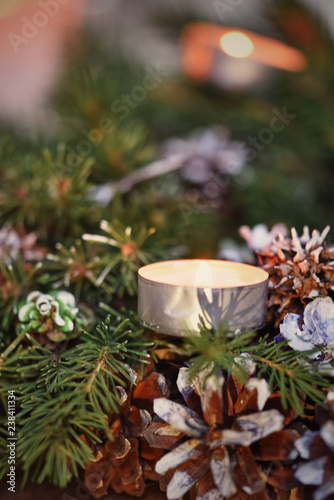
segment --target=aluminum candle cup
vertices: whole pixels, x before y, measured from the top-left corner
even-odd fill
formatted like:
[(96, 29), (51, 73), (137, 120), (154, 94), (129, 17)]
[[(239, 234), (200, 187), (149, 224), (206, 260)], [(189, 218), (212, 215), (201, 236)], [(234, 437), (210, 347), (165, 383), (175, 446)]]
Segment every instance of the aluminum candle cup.
[(177, 260), (151, 264), (143, 267), (139, 270), (138, 289), (138, 314), (141, 321), (145, 326), (160, 333), (178, 336), (199, 333), (199, 317), (203, 318), (207, 326), (217, 328), (220, 323), (225, 323), (228, 329), (232, 331), (243, 328), (250, 329), (258, 329), (264, 326), (267, 312), (267, 298), (268, 272), (253, 266), (233, 262), (212, 260)]

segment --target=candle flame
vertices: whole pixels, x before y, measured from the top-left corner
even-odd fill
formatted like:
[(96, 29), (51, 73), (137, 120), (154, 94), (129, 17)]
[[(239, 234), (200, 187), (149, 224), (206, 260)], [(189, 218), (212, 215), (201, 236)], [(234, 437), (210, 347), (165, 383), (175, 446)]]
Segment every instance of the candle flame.
[(213, 277), (212, 272), (210, 266), (207, 262), (203, 261), (199, 266), (196, 272), (195, 282), (195, 286), (200, 287), (213, 287)]
[(240, 58), (245, 58), (249, 56), (254, 50), (254, 45), (250, 38), (246, 34), (235, 31), (227, 33), (220, 38), (220, 45), (223, 51), (227, 54), (233, 57)]

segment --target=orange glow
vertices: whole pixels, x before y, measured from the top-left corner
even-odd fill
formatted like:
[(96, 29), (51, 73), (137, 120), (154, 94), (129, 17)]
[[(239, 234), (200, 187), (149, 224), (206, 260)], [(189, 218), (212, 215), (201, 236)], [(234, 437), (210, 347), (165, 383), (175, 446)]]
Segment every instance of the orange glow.
[(210, 77), (213, 65), (215, 62), (215, 55), (217, 51), (222, 51), (228, 56), (241, 59), (245, 58), (249, 61), (253, 61), (267, 66), (287, 71), (296, 72), (302, 71), (306, 66), (306, 59), (302, 52), (279, 41), (245, 30), (241, 30), (234, 28), (228, 28), (213, 24), (205, 23), (191, 23), (183, 28), (181, 36), (181, 44), (183, 56), (183, 66), (187, 74), (193, 78), (202, 81), (207, 81)]
[(196, 43), (193, 45), (185, 46), (184, 51), (184, 65), (186, 73), (192, 78), (200, 81), (203, 80), (205, 81), (208, 73), (209, 73), (213, 58), (213, 51), (208, 48)]
[(254, 45), (250, 38), (242, 32), (233, 31), (223, 35), (220, 40), (220, 46), (224, 52), (232, 57), (240, 58), (244, 58), (249, 56), (254, 50)]

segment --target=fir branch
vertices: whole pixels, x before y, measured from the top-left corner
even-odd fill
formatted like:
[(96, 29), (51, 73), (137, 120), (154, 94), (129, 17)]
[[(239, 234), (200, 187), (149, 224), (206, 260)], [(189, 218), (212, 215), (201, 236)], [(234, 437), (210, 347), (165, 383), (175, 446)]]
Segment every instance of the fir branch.
[(7, 171), (8, 175), (3, 178), (0, 191), (0, 222), (7, 222), (14, 226), (24, 227), (28, 230), (37, 229), (41, 238), (48, 242), (60, 240), (66, 235), (79, 236), (83, 227), (87, 227), (88, 221), (97, 220), (101, 217), (100, 209), (87, 198), (89, 186), (88, 180), (95, 160), (91, 157), (87, 158), (79, 155), (74, 158), (67, 151), (65, 143), (59, 143), (54, 152), (45, 147), (42, 152), (26, 154), (17, 153), (15, 159), (8, 160)]
[(2, 317), (1, 326), (6, 330), (8, 330), (17, 311), (18, 305), (20, 301), (27, 293), (36, 274), (43, 267), (41, 262), (35, 264), (25, 262), (21, 254), (19, 253), (16, 258), (8, 257), (8, 262), (2, 262), (0, 259), (0, 308)]
[(209, 374), (218, 367), (227, 372), (231, 373), (235, 371), (242, 382), (245, 382), (247, 378), (247, 373), (243, 364), (243, 356), (240, 354), (244, 351), (244, 347), (250, 344), (256, 335), (254, 332), (241, 332), (237, 335), (231, 334), (222, 323), (217, 330), (213, 330), (209, 329), (205, 326), (204, 321), (200, 319), (201, 326), (200, 335), (186, 337), (180, 351), (189, 356), (191, 363), (189, 374), (191, 378), (203, 371)]
[(72, 392), (66, 392), (55, 398), (45, 400), (41, 391), (39, 398), (36, 394), (36, 401), (30, 403), (31, 409), (29, 416), (25, 417), (24, 424), (18, 435), (18, 457), (23, 461), (24, 483), (29, 478), (40, 483), (47, 478), (60, 487), (65, 487), (73, 474), (78, 477), (78, 467), (83, 467), (93, 456), (91, 450), (82, 437), (84, 435), (94, 442), (99, 441), (98, 437), (92, 432), (91, 428), (101, 428), (105, 426), (105, 416), (86, 405), (85, 407), (80, 407)]
[(143, 337), (143, 330), (134, 314), (120, 314), (105, 306), (109, 313), (104, 323), (96, 329), (96, 334), (84, 332), (82, 338), (85, 342), (63, 353), (55, 353), (39, 345), (37, 341), (31, 338), (32, 345), (25, 349), (20, 346), (5, 359), (1, 367), (1, 382), (0, 391), (3, 395), (9, 387), (15, 390), (20, 410), (17, 415), (17, 425), (19, 429), (18, 459), (22, 465), (25, 473), (24, 481), (29, 477), (41, 483), (46, 477), (56, 485), (65, 487), (72, 475), (78, 476), (79, 467), (83, 467), (93, 456), (86, 442), (98, 442), (97, 431), (103, 430), (109, 436), (108, 415), (119, 411), (119, 407), (127, 397), (125, 388), (135, 383), (136, 374), (129, 364), (147, 362), (149, 344)]
[[(112, 410), (118, 412), (117, 408), (122, 402), (117, 386), (126, 387), (126, 380), (131, 383), (135, 383), (135, 375), (129, 366), (123, 361), (126, 354), (126, 342), (122, 343), (110, 342), (110, 344), (101, 346), (88, 343), (77, 346), (74, 356), (77, 361), (73, 366), (73, 371), (76, 375), (76, 381), (72, 382), (74, 376), (70, 373), (64, 383), (73, 387), (74, 394), (79, 393), (84, 393), (88, 395), (90, 403), (95, 407), (102, 407), (107, 413)], [(98, 332), (103, 332), (108, 326), (103, 324), (101, 329), (97, 329)], [(80, 382), (78, 386), (78, 379)]]
[(9, 356), (12, 351), (16, 349), (16, 348), (23, 340), (26, 337), (27, 333), (27, 329), (24, 329), (13, 341), (1, 354), (0, 357), (0, 365), (2, 364), (5, 359)]
[(47, 254), (44, 264), (44, 273), (38, 280), (39, 283), (51, 285), (55, 289), (59, 289), (64, 288), (72, 290), (77, 300), (88, 295), (90, 290), (93, 291), (103, 285), (104, 275), (110, 271), (109, 264), (109, 259), (100, 252), (94, 251), (84, 243), (81, 239), (77, 239), (74, 244), (68, 247), (60, 243), (56, 243), (56, 252)]
[(182, 347), (182, 352), (189, 355), (191, 363), (189, 374), (191, 378), (202, 371), (209, 374), (215, 371), (218, 367), (224, 371), (232, 374), (244, 384), (249, 374), (247, 370), (247, 363), (252, 362), (256, 368), (256, 374), (259, 379), (263, 377), (267, 379), (271, 391), (279, 390), (283, 407), (286, 410), (289, 406), (298, 414), (303, 415), (303, 408), (301, 402), (302, 397), (308, 397), (315, 403), (322, 404), (325, 398), (325, 389), (331, 387), (330, 373), (326, 374), (321, 369), (321, 365), (309, 362), (309, 355), (321, 351), (317, 349), (310, 351), (300, 351), (292, 350), (286, 341), (278, 344), (274, 341), (268, 341), (268, 335), (259, 339), (257, 344), (252, 344), (256, 334), (252, 332), (240, 332), (233, 336), (221, 325), (216, 331), (207, 329), (203, 321), (200, 336), (186, 338)]
[(117, 220), (110, 223), (102, 219), (100, 226), (101, 230), (108, 234), (107, 236), (84, 234), (82, 240), (99, 245), (104, 245), (105, 256), (110, 257), (105, 261), (105, 267), (102, 273), (98, 279), (98, 283), (104, 281), (106, 286), (119, 296), (123, 296), (125, 293), (133, 297), (137, 292), (137, 273), (139, 268), (144, 265), (157, 261), (171, 253), (169, 249), (162, 249), (161, 241), (156, 238), (156, 232), (155, 228), (135, 227), (125, 226)]
[[(128, 363), (147, 362), (148, 355), (147, 350), (151, 344), (141, 339), (143, 331), (141, 327), (135, 331), (130, 318), (125, 318), (110, 309), (114, 314), (114, 322), (111, 321), (112, 317), (108, 316), (102, 325), (96, 328), (96, 334), (85, 332), (81, 338), (87, 342), (77, 346), (74, 355), (76, 360), (73, 369), (81, 381), (80, 385), (73, 389), (75, 393), (82, 390), (87, 393), (92, 406), (101, 406), (108, 413), (112, 409), (117, 412), (117, 406), (122, 402), (118, 386), (125, 387), (127, 382), (134, 384), (137, 376)], [(67, 380), (70, 384), (71, 377)]]
[(329, 377), (322, 373), (318, 363), (309, 363), (310, 355), (316, 352), (320, 353), (320, 349), (315, 349), (307, 351), (290, 350), (287, 340), (277, 344), (275, 341), (267, 342), (268, 336), (266, 336), (259, 341), (258, 345), (246, 347), (244, 351), (250, 354), (258, 368), (258, 377), (260, 378), (264, 376), (268, 378), (270, 390), (272, 391), (276, 388), (280, 390), (283, 408), (286, 409), (290, 406), (299, 414), (303, 414), (303, 409), (301, 403), (301, 396), (309, 397), (315, 403), (322, 404), (325, 398), (325, 393), (323, 389), (329, 388), (331, 384)]

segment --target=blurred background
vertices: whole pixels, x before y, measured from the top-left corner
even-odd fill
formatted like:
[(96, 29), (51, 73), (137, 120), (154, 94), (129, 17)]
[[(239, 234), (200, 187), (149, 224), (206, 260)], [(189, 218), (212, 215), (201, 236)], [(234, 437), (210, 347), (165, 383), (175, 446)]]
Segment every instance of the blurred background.
[[(332, 0), (207, 0), (140, 0), (3, 0), (0, 4), (0, 156), (0, 222), (38, 232), (41, 241), (51, 246), (58, 241), (73, 241), (87, 231), (97, 231), (102, 218), (134, 227), (156, 227), (160, 245), (183, 246), (189, 256), (230, 256), (236, 250), (232, 241), (239, 241), (238, 230), (241, 225), (253, 226), (263, 223), (270, 227), (280, 221), (301, 231), (304, 225), (322, 230), (327, 224), (334, 225), (333, 169), (334, 165), (334, 67), (333, 62), (334, 6)], [(159, 160), (149, 172), (141, 169)]]

